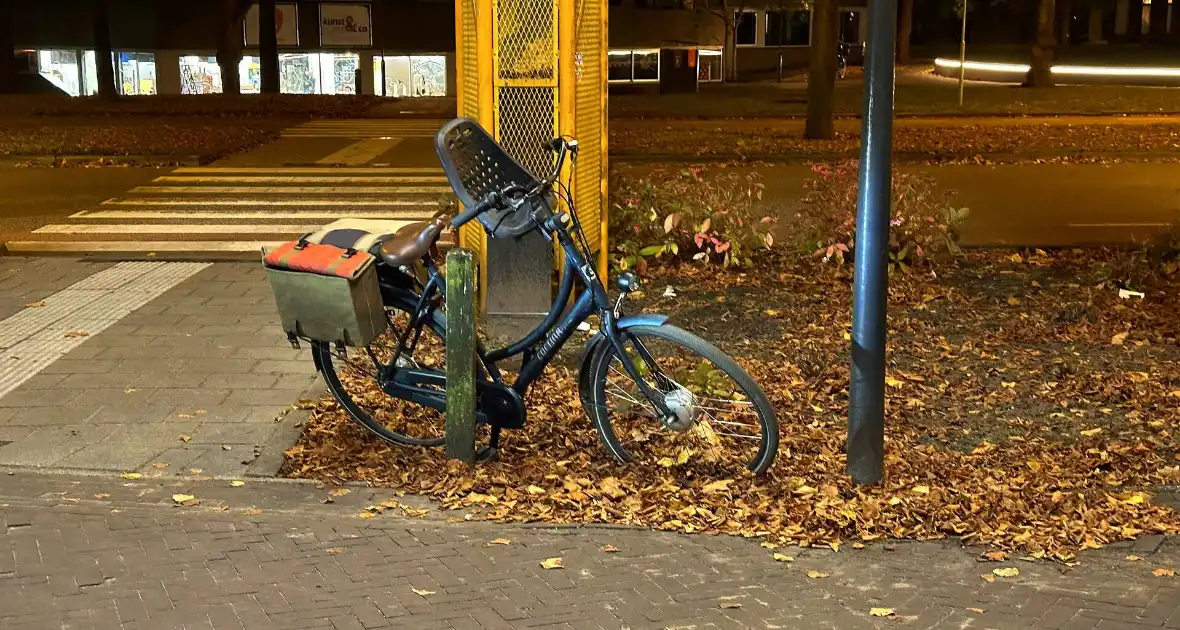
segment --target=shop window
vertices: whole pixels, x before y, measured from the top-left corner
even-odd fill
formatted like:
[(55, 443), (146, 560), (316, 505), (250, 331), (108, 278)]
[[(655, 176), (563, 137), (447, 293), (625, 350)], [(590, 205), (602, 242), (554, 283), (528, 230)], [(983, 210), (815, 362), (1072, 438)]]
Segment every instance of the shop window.
[(357, 85), (357, 69), (359, 65), (359, 55), (352, 53), (293, 53), (279, 55), (280, 79), (280, 92), (292, 94), (332, 94), (336, 95), (355, 94)]
[(190, 55), (180, 57), (181, 90), (183, 94), (213, 94), (222, 92), (222, 83), (221, 70), (215, 57)]
[(698, 52), (698, 82), (719, 82), (723, 80), (723, 58), (721, 49), (700, 49)]
[(811, 27), (811, 12), (806, 10), (793, 11), (787, 25), (788, 31), (788, 39), (789, 45), (796, 45), (805, 46), (810, 45)]
[(157, 93), (155, 56), (151, 53), (131, 53), (121, 52), (117, 53), (118, 63), (115, 67), (117, 71), (116, 82), (119, 87), (120, 93), (124, 95), (152, 95)]
[(766, 16), (765, 46), (805, 46), (810, 44), (810, 11), (804, 10), (784, 10), (782, 11), (767, 11)]
[(378, 86), (384, 84), (384, 93), (378, 87), (378, 94), (395, 97), (417, 97), (446, 96), (446, 56), (436, 55), (422, 56), (394, 56), (378, 57), (374, 59), (374, 74)]
[(96, 55), (94, 51), (89, 50), (83, 52), (82, 79), (82, 93), (88, 96), (97, 94), (98, 87)]
[(635, 51), (633, 59), (634, 67), (634, 72), (633, 79), (636, 81), (659, 81), (659, 59), (660, 55), (658, 50), (651, 50), (649, 51)]
[(243, 57), (239, 65), (238, 76), (239, 74), (239, 89), (241, 94), (256, 94), (261, 92), (260, 61), (260, 57), (247, 55)]
[(608, 58), (608, 80), (614, 82), (628, 82), (633, 80), (632, 51), (629, 50), (625, 51), (609, 51)]
[(77, 52), (73, 50), (39, 50), (38, 55), (38, 70), (40, 74), (64, 92), (73, 96), (78, 96), (82, 94), (81, 74)]
[(649, 49), (647, 50), (613, 50), (608, 53), (608, 80), (615, 83), (634, 82), (657, 82), (659, 78), (659, 49)]
[(735, 13), (736, 39), (736, 44), (742, 46), (753, 46), (758, 44), (757, 37), (757, 13), (753, 11), (741, 11)]

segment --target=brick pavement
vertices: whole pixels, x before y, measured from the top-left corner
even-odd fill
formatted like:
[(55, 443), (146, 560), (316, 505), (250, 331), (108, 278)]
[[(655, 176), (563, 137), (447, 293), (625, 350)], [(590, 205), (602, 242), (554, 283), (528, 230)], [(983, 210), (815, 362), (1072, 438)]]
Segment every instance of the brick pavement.
[[(454, 629), (727, 628), (1180, 628), (1180, 577), (1153, 577), (1155, 567), (1180, 567), (1180, 545), (1158, 537), (1085, 553), (1076, 568), (1041, 562), (980, 563), (977, 552), (949, 542), (872, 543), (864, 550), (785, 550), (795, 562), (777, 562), (755, 542), (724, 536), (690, 536), (612, 527), (558, 528), (466, 522), (454, 512), (412, 520), (391, 511), (367, 521), (357, 516), (365, 505), (387, 499), (389, 493), (358, 487), (326, 504), (328, 489), (308, 484), (253, 480), (238, 488), (223, 480), (168, 479), (128, 481), (115, 477), (71, 477), (18, 473), (0, 476), (0, 627), (12, 630), (63, 628), (85, 629), (444, 628)], [(1021, 575), (988, 583), (979, 576), (998, 566), (1017, 566)], [(187, 507), (172, 506), (174, 493), (193, 494), (201, 504)], [(565, 569), (545, 570), (541, 560), (563, 557)], [(872, 607), (894, 608), (895, 618), (872, 618)], [(1136, 563), (1123, 559), (1129, 552), (1144, 558)], [(821, 571), (829, 577), (808, 578), (808, 571)], [(512, 544), (488, 544), (499, 537)], [(618, 553), (601, 551), (609, 543)]]
[[(273, 466), (282, 450), (294, 440), (299, 430), (284, 415), (293, 403), (319, 388), (308, 351), (291, 350), (278, 326), (273, 299), (259, 263), (220, 263), (212, 264), (77, 345), (6, 395), (0, 388), (0, 465), (117, 471), (157, 470), (152, 464), (167, 463), (171, 470), (201, 468), (208, 474), (243, 474), (262, 457)], [(3, 259), (0, 270), (0, 341), (21, 323), (13, 319), (53, 309), (57, 296), (82, 294), (78, 280), (95, 284), (96, 274), (117, 271), (112, 264), (62, 259)], [(63, 336), (54, 326), (70, 331), (93, 314), (84, 308), (48, 325), (49, 339)], [(8, 372), (17, 368), (0, 364), (0, 386)], [(14, 347), (0, 343), (0, 355), (15, 354)], [(137, 263), (157, 266), (165, 274), (172, 263)], [(44, 299), (42, 307), (24, 306)]]

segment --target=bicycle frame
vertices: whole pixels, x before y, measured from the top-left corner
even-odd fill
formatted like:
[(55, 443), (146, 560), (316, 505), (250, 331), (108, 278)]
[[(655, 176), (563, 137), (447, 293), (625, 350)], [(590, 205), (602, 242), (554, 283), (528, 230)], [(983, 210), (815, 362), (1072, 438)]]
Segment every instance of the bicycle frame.
[[(521, 400), (579, 326), (596, 313), (602, 318), (602, 332), (620, 355), (624, 357), (623, 332), (617, 327), (621, 312), (610, 305), (610, 296), (594, 268), (577, 245), (570, 232), (561, 222), (570, 216), (562, 214), (538, 218), (541, 230), (550, 239), (556, 239), (565, 252), (565, 262), (557, 295), (549, 312), (539, 324), (522, 338), (501, 349), (487, 352), (481, 346), (477, 353), (492, 383), (504, 387), (503, 377), (496, 364), (516, 356), (522, 356), (522, 367), (510, 387)], [(418, 386), (424, 384), (445, 387), (445, 376), (438, 371), (397, 368), (397, 359), (407, 348), (412, 355), (423, 326), (445, 294), (445, 279), (431, 260), (425, 262), (428, 276), (410, 323), (399, 342), (398, 351), (385, 369), (395, 373), (405, 371), (407, 379), (382, 379), (390, 385), (386, 393), (441, 410), (445, 410), (445, 395), (438, 390)], [(621, 361), (624, 368), (660, 414), (669, 414), (662, 397), (655, 395), (631, 361)], [(581, 286), (580, 293), (569, 309), (565, 310), (578, 282)], [(646, 356), (646, 350), (639, 346), (639, 351)]]

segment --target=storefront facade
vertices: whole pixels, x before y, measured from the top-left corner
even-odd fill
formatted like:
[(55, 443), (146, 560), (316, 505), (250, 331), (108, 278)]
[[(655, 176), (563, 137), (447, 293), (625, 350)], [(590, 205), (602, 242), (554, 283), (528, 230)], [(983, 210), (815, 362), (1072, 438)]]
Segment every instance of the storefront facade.
[[(296, 94), (369, 94), (395, 97), (444, 96), (455, 94), (453, 11), (449, 4), (424, 0), (376, 0), (372, 2), (346, 2), (326, 0), (318, 2), (277, 2), (276, 20), (281, 92)], [(224, 89), (215, 41), (217, 25), (205, 2), (149, 3), (134, 0), (112, 4), (111, 31), (116, 50), (113, 60), (119, 92), (127, 95), (220, 93)], [(36, 6), (17, 9), (16, 26), (20, 45), (32, 68), (61, 90), (77, 97), (96, 93), (98, 86), (91, 37), (80, 29), (38, 28), (44, 17)], [(243, 52), (238, 74), (242, 93), (260, 92), (258, 10), (255, 4), (242, 20)], [(73, 5), (82, 22), (86, 21), (86, 4), (75, 0), (55, 0), (58, 4)]]
[[(322, 94), (373, 94), (393, 97), (454, 96), (456, 91), (454, 0), (286, 0), (276, 3), (276, 34), (279, 46), (280, 88), (283, 93)], [(218, 26), (214, 0), (122, 0), (113, 4), (111, 25), (117, 83), (124, 94), (197, 94), (222, 92), (224, 85), (216, 59)], [(661, 65), (679, 57), (662, 53), (686, 50), (702, 84), (722, 80), (724, 63), (724, 24), (713, 11), (691, 8), (691, 3), (610, 0), (610, 81), (613, 87), (660, 85)], [(74, 95), (94, 94), (97, 85), (89, 13), (91, 0), (47, 0), (17, 4), (14, 15), (18, 46), (26, 48), (36, 70), (61, 90)], [(787, 8), (768, 2), (747, 2), (734, 14), (737, 28), (736, 64), (739, 76), (747, 79), (777, 72), (778, 67), (806, 66), (810, 42), (811, 11), (802, 5)], [(241, 93), (259, 92), (259, 19), (257, 5), (247, 12), (241, 24), (243, 51), (239, 71)], [(861, 0), (849, 0), (841, 9), (841, 39), (853, 43), (864, 42), (866, 27)], [(66, 12), (79, 19), (60, 20)]]

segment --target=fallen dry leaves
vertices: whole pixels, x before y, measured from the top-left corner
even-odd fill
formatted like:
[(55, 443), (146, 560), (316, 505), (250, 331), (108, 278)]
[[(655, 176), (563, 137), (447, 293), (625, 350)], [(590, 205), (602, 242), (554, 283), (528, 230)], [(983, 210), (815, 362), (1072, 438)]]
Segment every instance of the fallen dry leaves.
[[(847, 408), (847, 323), (850, 292), (847, 274), (830, 268), (816, 272), (766, 264), (756, 274), (732, 275), (684, 267), (659, 279), (683, 288), (674, 300), (648, 294), (647, 310), (671, 310), (674, 320), (725, 346), (761, 382), (781, 421), (779, 459), (765, 478), (755, 478), (726, 462), (667, 454), (671, 465), (616, 465), (603, 450), (581, 407), (573, 373), (554, 366), (530, 393), (528, 426), (506, 435), (499, 460), (473, 469), (446, 461), (440, 449), (392, 447), (367, 436), (330, 400), (316, 403), (299, 444), (288, 451), (284, 475), (336, 482), (363, 481), (433, 498), (445, 509), (463, 509), (474, 519), (508, 522), (604, 522), (683, 532), (727, 533), (775, 545), (827, 546), (892, 538), (935, 539), (953, 536), (1030, 557), (1070, 560), (1077, 551), (1147, 534), (1180, 533), (1180, 516), (1153, 498), (1150, 488), (1180, 482), (1175, 435), (1180, 428), (1180, 410), (1171, 394), (1180, 382), (1180, 277), (1135, 277), (1136, 270), (1115, 259), (1069, 253), (1026, 252), (1017, 256), (974, 254), (958, 266), (938, 269), (938, 279), (895, 276), (890, 285), (890, 375), (905, 385), (887, 388), (885, 481), (881, 487), (853, 487), (846, 476), (844, 449)], [(1110, 277), (1126, 278), (1148, 297), (1132, 302), (1119, 299)], [(1138, 332), (1122, 346), (1110, 346), (1111, 336), (1128, 328)], [(784, 316), (769, 321), (762, 313), (770, 303)], [(1006, 301), (1016, 291), (1025, 298), (1017, 308)]]
[(199, 501), (195, 496), (188, 494), (183, 494), (180, 493), (172, 495), (172, 500), (175, 504), (187, 506), (195, 505), (199, 503)]
[(1176, 573), (1174, 569), (1168, 568), (1157, 568), (1152, 572), (1154, 576), (1161, 577), (1170, 577), (1175, 576)]
[[(1167, 157), (1180, 146), (1180, 126), (1174, 124), (1122, 126), (1101, 124), (1084, 125), (1034, 124), (1007, 126), (954, 124), (939, 126), (900, 126), (894, 129), (893, 146), (896, 161), (1083, 161), (1097, 157), (1111, 158), (1120, 155), (1151, 155)], [(856, 158), (859, 151), (859, 133), (837, 132), (834, 139), (826, 141), (803, 140), (797, 128), (768, 121), (764, 123), (727, 124), (723, 122), (708, 122), (668, 125), (653, 124), (612, 126), (609, 140), (612, 154), (620, 157), (641, 156), (669, 156), (729, 161), (771, 159), (776, 160), (826, 160)], [(776, 304), (776, 312), (784, 311)]]
[(549, 558), (541, 561), (540, 566), (545, 569), (560, 569), (565, 568), (563, 564), (563, 559), (559, 557)]

